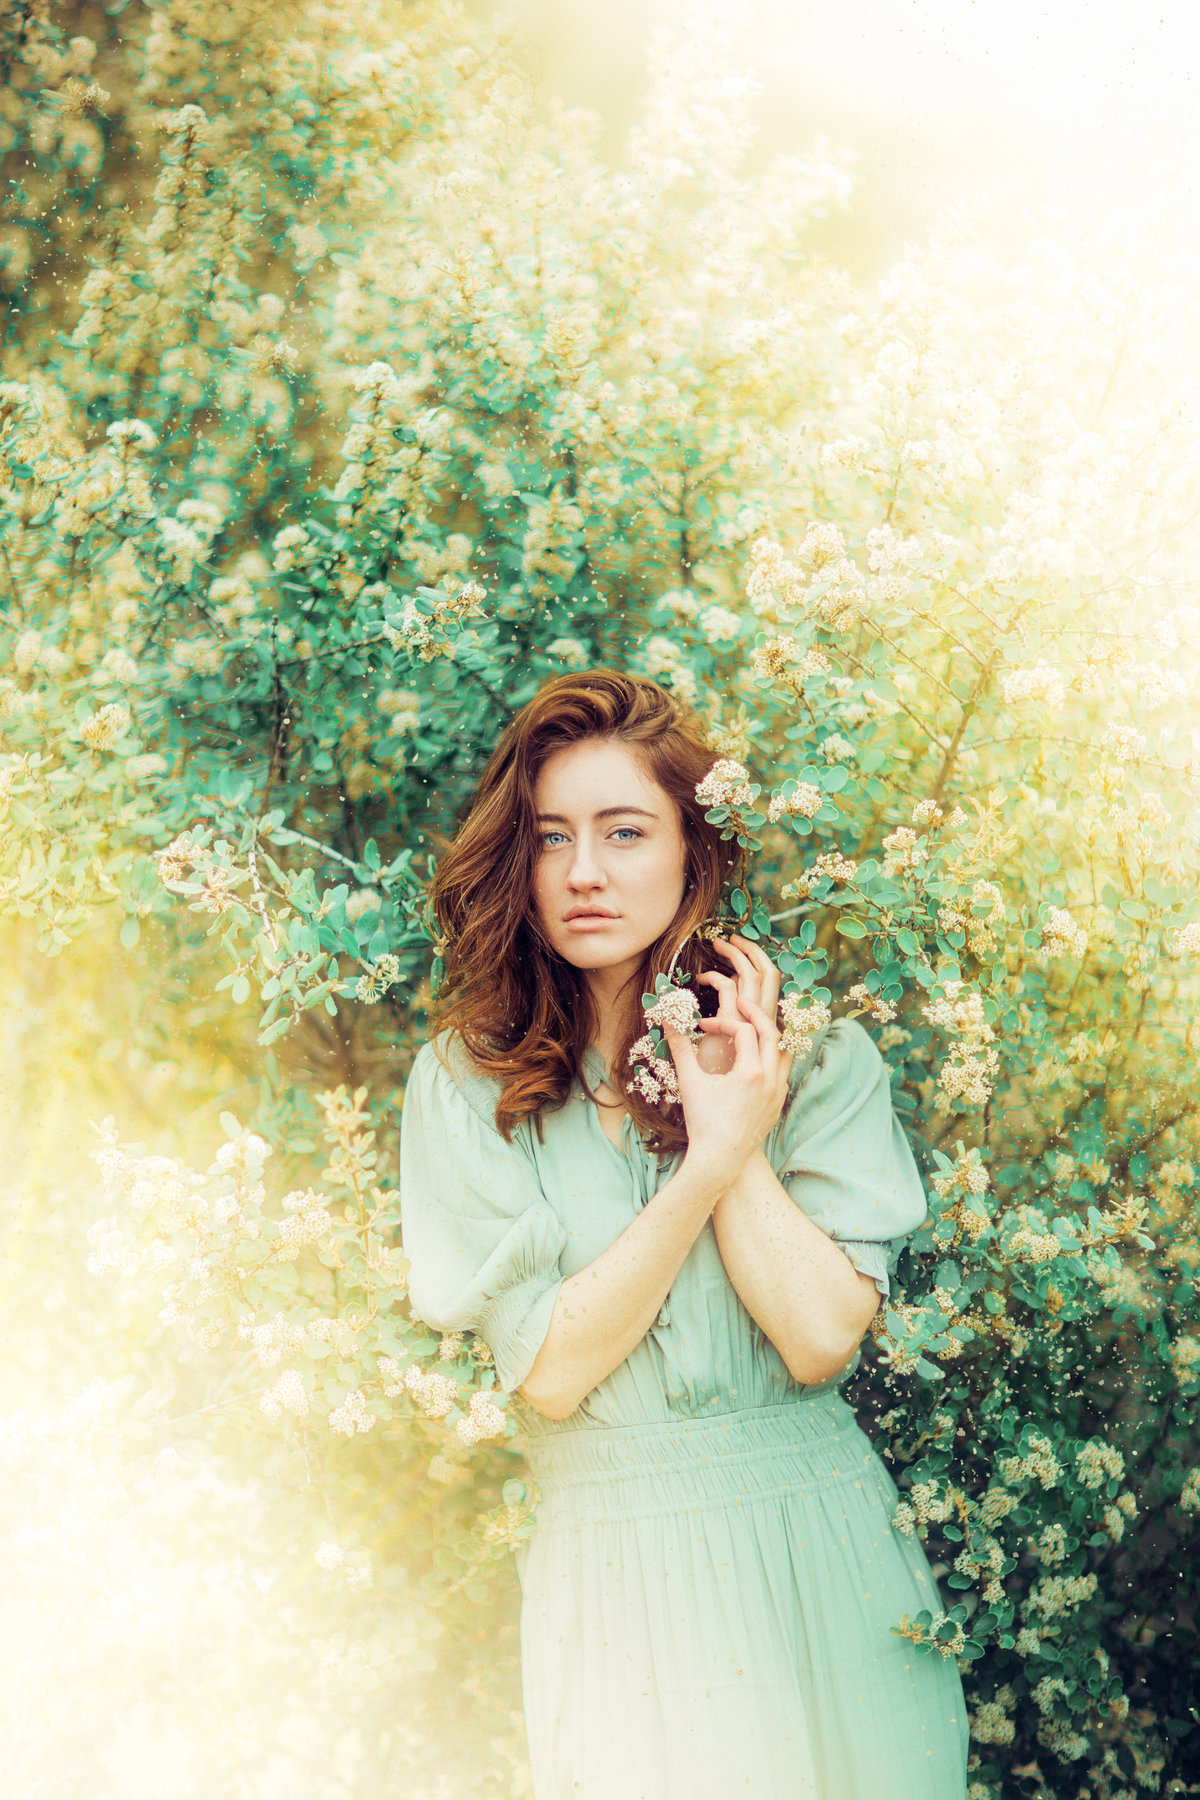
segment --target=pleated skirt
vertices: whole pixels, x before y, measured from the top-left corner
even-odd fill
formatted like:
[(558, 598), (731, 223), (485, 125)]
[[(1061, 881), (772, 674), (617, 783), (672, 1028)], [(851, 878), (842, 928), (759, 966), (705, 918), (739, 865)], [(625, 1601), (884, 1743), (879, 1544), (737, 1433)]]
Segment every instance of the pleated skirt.
[(519, 1552), (523, 1695), (536, 1800), (881, 1800), (965, 1800), (968, 1721), (956, 1662), (935, 1652), (923, 1656), (890, 1629), (905, 1615), (942, 1605), (923, 1548), (891, 1525), (897, 1486), (838, 1392), (830, 1390), (802, 1400), (662, 1423), (564, 1428), (530, 1443), (526, 1457), (539, 1492), (536, 1531)]

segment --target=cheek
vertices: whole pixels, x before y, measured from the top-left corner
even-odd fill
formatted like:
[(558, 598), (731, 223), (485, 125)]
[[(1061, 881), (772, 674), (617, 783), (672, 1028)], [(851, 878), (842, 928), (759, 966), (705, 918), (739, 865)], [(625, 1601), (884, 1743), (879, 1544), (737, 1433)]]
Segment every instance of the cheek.
[(664, 846), (661, 855), (655, 858), (653, 866), (647, 871), (646, 888), (656, 910), (664, 912), (669, 919), (677, 909), (685, 882), (685, 863), (682, 853), (673, 846)]
[(539, 915), (544, 914), (553, 888), (553, 877), (544, 860), (540, 860), (534, 867), (531, 884), (531, 890), (534, 907)]

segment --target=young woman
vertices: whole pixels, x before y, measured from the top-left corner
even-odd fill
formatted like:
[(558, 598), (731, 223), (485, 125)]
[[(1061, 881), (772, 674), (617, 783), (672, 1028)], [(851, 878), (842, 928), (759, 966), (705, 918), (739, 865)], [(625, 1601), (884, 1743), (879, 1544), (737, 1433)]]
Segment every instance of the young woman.
[[(890, 1632), (902, 1615), (941, 1604), (921, 1544), (891, 1527), (898, 1490), (838, 1391), (889, 1281), (888, 1263), (926, 1214), (925, 1197), (876, 1046), (857, 1021), (836, 1019), (795, 1064), (780, 1050), (777, 970), (749, 940), (695, 935), (716, 910), (737, 853), (706, 821), (694, 791), (714, 761), (693, 723), (657, 684), (605, 669), (550, 681), (506, 729), (437, 876), (433, 905), (448, 944), (440, 1034), (418, 1054), (404, 1100), (401, 1179), (403, 1227), (414, 1309), (433, 1327), (479, 1333), (526, 1429), (538, 1524), (519, 1556), (523, 1690), (536, 1800), (964, 1800), (967, 1726), (957, 1665)], [(667, 1029), (682, 1104), (660, 1111), (631, 1082), (629, 1048), (644, 1029), (640, 996), (676, 958), (717, 1004), (699, 1047)]]

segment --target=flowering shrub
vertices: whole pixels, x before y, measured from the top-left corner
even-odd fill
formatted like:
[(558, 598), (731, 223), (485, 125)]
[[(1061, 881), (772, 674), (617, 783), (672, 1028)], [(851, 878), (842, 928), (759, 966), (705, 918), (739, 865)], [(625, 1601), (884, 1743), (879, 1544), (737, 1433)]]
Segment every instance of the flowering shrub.
[[(700, 796), (714, 821), (754, 852), (751, 886), (730, 896), (739, 929), (770, 944), (784, 973), (783, 1036), (798, 1054), (835, 1009), (859, 1013), (877, 1037), (927, 1178), (932, 1209), (870, 1338), (852, 1397), (903, 1488), (895, 1528), (923, 1536), (954, 1602), (896, 1625), (927, 1653), (957, 1656), (973, 1710), (972, 1796), (1180, 1794), (1198, 1741), (1187, 1679), (1196, 1577), (1181, 1558), (1200, 1503), (1195, 1437), (1200, 1375), (1196, 784), (1195, 413), (1179, 403), (1189, 251), (1160, 229), (1152, 267), (1122, 253), (1139, 221), (1059, 222), (1002, 272), (953, 224), (868, 290), (805, 250), (806, 229), (847, 195), (845, 163), (824, 147), (745, 176), (747, 84), (730, 78), (719, 22), (659, 45), (647, 106), (617, 170), (599, 160), (593, 119), (556, 108), (543, 120), (505, 47), (454, 5), (416, 0), (397, 39), (383, 9), (172, 0), (90, 17), (100, 37), (67, 39), (40, 0), (16, 0), (1, 22), (4, 336), (0, 391), (0, 899), (54, 957), (107, 928), (144, 961), (146, 1000), (180, 1036), (199, 993), (262, 1082), (202, 1171), (164, 1133), (147, 1153), (106, 1125), (98, 1147), (106, 1210), (88, 1215), (94, 1276), (146, 1294), (194, 1382), (237, 1397), (237, 1428), (281, 1485), (321, 1480), (397, 1508), (385, 1553), (401, 1584), (450, 1615), (486, 1722), (456, 1741), (463, 1793), (519, 1793), (519, 1770), (492, 1770), (488, 1723), (514, 1708), (514, 1667), (485, 1625), (512, 1602), (504, 1554), (531, 1526), (509, 1415), (485, 1344), (429, 1332), (406, 1306), (393, 1113), (439, 970), (423, 898), (433, 847), (463, 807), (500, 727), (549, 674), (595, 662), (627, 663), (663, 681), (702, 713), (714, 758)], [(652, 1030), (641, 1078), (662, 1081)]]

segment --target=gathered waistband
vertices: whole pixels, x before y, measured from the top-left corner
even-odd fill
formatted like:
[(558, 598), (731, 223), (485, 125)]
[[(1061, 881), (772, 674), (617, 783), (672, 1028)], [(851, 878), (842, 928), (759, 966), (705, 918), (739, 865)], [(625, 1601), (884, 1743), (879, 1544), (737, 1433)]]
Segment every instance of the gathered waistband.
[(544, 1494), (592, 1487), (612, 1495), (619, 1484), (625, 1506), (634, 1498), (623, 1493), (629, 1483), (642, 1490), (643, 1504), (670, 1494), (731, 1498), (742, 1492), (803, 1485), (815, 1479), (835, 1478), (872, 1452), (846, 1401), (834, 1391), (802, 1400), (684, 1418), (612, 1427), (594, 1425), (570, 1426), (528, 1438), (524, 1455), (532, 1476)]

